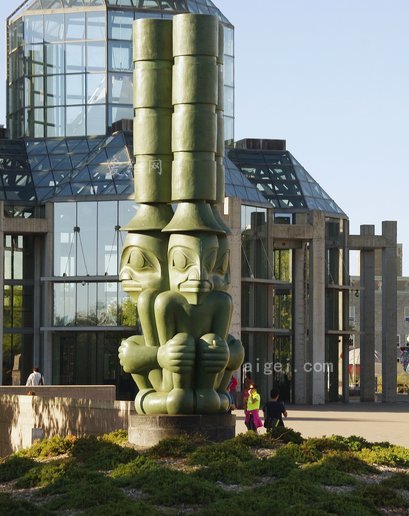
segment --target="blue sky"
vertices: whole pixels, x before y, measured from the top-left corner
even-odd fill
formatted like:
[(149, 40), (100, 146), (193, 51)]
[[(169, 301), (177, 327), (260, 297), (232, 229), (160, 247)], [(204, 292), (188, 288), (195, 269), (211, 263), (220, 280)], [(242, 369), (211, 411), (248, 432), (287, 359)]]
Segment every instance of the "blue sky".
[[(409, 132), (409, 2), (404, 0), (288, 0), (281, 2), (274, 0), (213, 0), (235, 27), (236, 139), (248, 137), (283, 138), (287, 140), (287, 147), (309, 172), (350, 217), (351, 233), (358, 233), (360, 224), (374, 224), (378, 235), (381, 231), (381, 220), (398, 220), (398, 241), (404, 244), (404, 274), (409, 276), (409, 230), (407, 225), (409, 205), (409, 165), (406, 155)], [(15, 0), (1, 1), (0, 22), (4, 32), (4, 18), (21, 2)], [(4, 85), (0, 92), (0, 124), (5, 122)], [(4, 36), (0, 33), (2, 66), (4, 71)], [(356, 267), (351, 263), (352, 273)]]

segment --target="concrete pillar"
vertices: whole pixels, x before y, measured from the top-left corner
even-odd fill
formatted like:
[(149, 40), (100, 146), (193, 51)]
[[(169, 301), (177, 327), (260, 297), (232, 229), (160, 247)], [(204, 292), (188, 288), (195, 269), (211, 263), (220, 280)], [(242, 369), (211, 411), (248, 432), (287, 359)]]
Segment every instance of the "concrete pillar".
[(41, 270), (42, 246), (42, 241), (41, 237), (36, 235), (34, 238), (34, 274), (33, 281), (34, 279), (33, 296), (33, 361), (32, 359), (33, 364), (40, 364), (40, 330), (41, 322), (40, 318), (41, 310), (41, 286), (40, 282)]
[[(349, 402), (349, 353), (350, 335), (342, 335), (342, 401), (345, 403)], [(349, 318), (350, 294), (349, 290), (344, 290), (342, 294), (342, 315), (343, 321), (342, 330), (349, 331)], [(350, 285), (349, 258), (349, 251), (344, 238), (343, 249), (343, 274), (342, 281), (343, 285)], [(347, 241), (349, 233), (349, 226), (348, 221), (344, 220), (344, 235)]]
[(230, 275), (231, 281), (228, 293), (232, 296), (233, 304), (233, 308), (232, 319), (230, 329), (230, 333), (236, 338), (241, 339), (241, 202), (239, 198), (229, 198), (225, 198), (224, 216), (224, 220), (227, 226), (231, 229), (231, 233), (228, 237), (230, 248)]
[(397, 221), (382, 221), (382, 234), (386, 241), (386, 245), (382, 251), (382, 402), (388, 402), (396, 401), (397, 378), (396, 355), (397, 312)]
[[(53, 265), (53, 244), (54, 240), (53, 236), (54, 220), (54, 206), (51, 202), (46, 204), (46, 216), (48, 223), (48, 230), (44, 238), (44, 249), (43, 272), (44, 276), (49, 277), (54, 276)], [(52, 384), (52, 333), (46, 330), (43, 335), (42, 368), (46, 383)], [(53, 284), (48, 282), (42, 285), (42, 290), (43, 318), (42, 325), (48, 328), (52, 326), (53, 300)]]
[(303, 244), (302, 248), (294, 250), (294, 259), (293, 296), (294, 315), (293, 326), (294, 341), (293, 343), (294, 391), (294, 402), (297, 404), (305, 404), (309, 402), (310, 386), (307, 386), (307, 374), (303, 365), (308, 361), (307, 357), (306, 310), (307, 299), (306, 284), (306, 244)]
[(325, 385), (325, 330), (325, 217), (324, 213), (316, 211), (311, 211), (311, 221), (313, 228), (313, 236), (310, 246), (310, 264), (309, 301), (310, 311), (309, 318), (310, 322), (309, 327), (309, 338), (312, 345), (312, 359), (309, 367), (311, 371), (306, 373), (312, 376), (312, 404), (324, 404), (326, 388)]
[(3, 202), (0, 202), (0, 385), (4, 384), (3, 383), (3, 350), (4, 334), (3, 330), (4, 326), (3, 315), (4, 305), (3, 307), (4, 299), (4, 220), (4, 206)]
[[(375, 400), (375, 253), (374, 249), (364, 249), (360, 250), (360, 278), (362, 290), (360, 292), (360, 329), (361, 333), (360, 344), (360, 400), (364, 402)], [(361, 225), (359, 233), (363, 236), (371, 236), (375, 235), (375, 227), (372, 225)]]

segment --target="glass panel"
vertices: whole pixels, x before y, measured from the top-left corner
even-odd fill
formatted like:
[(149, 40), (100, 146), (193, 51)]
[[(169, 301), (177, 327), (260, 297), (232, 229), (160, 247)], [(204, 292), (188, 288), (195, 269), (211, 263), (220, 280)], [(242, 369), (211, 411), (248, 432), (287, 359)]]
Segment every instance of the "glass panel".
[(224, 90), (224, 112), (226, 116), (234, 116), (234, 88), (225, 85)]
[(117, 224), (117, 213), (118, 203), (115, 201), (111, 201), (107, 202), (98, 202), (98, 249), (97, 253), (98, 259), (98, 267), (97, 274), (102, 275), (116, 275), (118, 272), (118, 231), (116, 230)]
[(105, 132), (106, 128), (106, 105), (96, 105), (87, 107), (87, 135), (98, 135)]
[(85, 71), (85, 43), (66, 43), (66, 72), (68, 73)]
[(58, 41), (62, 41), (64, 37), (64, 14), (50, 14), (45, 17), (44, 23), (45, 27), (44, 34), (44, 40), (47, 42)]
[(42, 42), (43, 40), (43, 16), (28, 16), (24, 18), (24, 38), (26, 44)]
[(46, 79), (46, 105), (48, 106), (63, 105), (65, 102), (65, 75), (55, 75), (53, 76), (48, 76)]
[(233, 56), (234, 54), (234, 33), (233, 29), (226, 27), (224, 27), (224, 53), (228, 55)]
[(87, 32), (86, 36), (88, 40), (93, 39), (105, 40), (105, 32), (106, 34), (105, 25), (105, 20), (106, 18), (104, 13), (100, 13), (87, 13)]
[(108, 111), (109, 117), (109, 124), (110, 126), (115, 122), (122, 119), (132, 119), (133, 117), (133, 109), (132, 105), (128, 106), (111, 106)]
[(88, 74), (86, 78), (87, 78), (87, 104), (93, 104), (104, 103), (106, 95), (106, 82), (104, 74)]
[(234, 119), (231, 117), (225, 116), (224, 119), (224, 133), (225, 141), (233, 141), (234, 137)]
[(77, 224), (80, 229), (77, 240), (77, 275), (96, 275), (96, 257), (97, 237), (96, 233), (97, 221), (97, 202), (82, 202), (77, 204), (78, 215)]
[(75, 275), (75, 260), (76, 254), (74, 228), (76, 221), (75, 203), (54, 203), (54, 276)]
[(44, 135), (44, 109), (40, 108), (42, 109), (37, 109), (31, 110), (32, 116), (33, 114), (34, 135), (36, 137), (43, 137)]
[(47, 116), (47, 124), (46, 122), (47, 130), (47, 136), (64, 136), (65, 120), (65, 115), (63, 106), (56, 108), (50, 108), (46, 110)]
[(50, 108), (46, 110), (47, 116), (47, 136), (64, 136), (65, 122), (65, 111), (63, 107), (59, 107), (57, 108)]
[(97, 316), (98, 321), (98, 325), (105, 326), (110, 326), (117, 325), (118, 300), (117, 297), (118, 283), (115, 282), (111, 283), (106, 283), (98, 284)]
[(95, 326), (97, 323), (96, 312), (97, 290), (97, 284), (93, 283), (84, 282), (77, 285), (77, 301), (76, 324), (78, 326)]
[(65, 36), (66, 40), (85, 40), (85, 13), (77, 13), (73, 14), (65, 14)]
[(37, 107), (44, 106), (44, 78), (41, 76), (37, 77), (33, 77), (31, 82), (32, 86), (32, 105), (37, 106)]
[(80, 104), (84, 102), (85, 92), (85, 74), (79, 74), (77, 75), (66, 75), (66, 103), (70, 105), (73, 104)]
[(85, 135), (85, 106), (76, 106), (72, 107), (66, 107), (66, 136), (72, 136)]
[(122, 12), (108, 11), (108, 37), (111, 39), (115, 39), (128, 41), (132, 41), (132, 25), (134, 17), (132, 12)]
[(229, 56), (225, 56), (224, 61), (224, 84), (228, 86), (234, 86), (234, 58)]
[(54, 318), (53, 322), (54, 326), (72, 326), (75, 322), (75, 289), (76, 285), (73, 283), (65, 283), (61, 284), (54, 284)]
[(109, 42), (109, 70), (114, 71), (132, 71), (132, 46), (131, 42)]
[(44, 58), (43, 45), (37, 45), (27, 45), (25, 48), (25, 58), (27, 75), (42, 75), (44, 72)]
[[(120, 201), (119, 204), (119, 224), (121, 227), (126, 225), (134, 216), (138, 207), (134, 201)], [(124, 236), (123, 233), (125, 232), (119, 232), (120, 242), (120, 248), (122, 248)]]
[(50, 44), (45, 46), (46, 62), (46, 70), (48, 74), (60, 74), (64, 73), (65, 69), (65, 61), (64, 44)]
[(98, 43), (100, 42), (89, 43), (88, 41), (87, 46), (87, 70), (90, 71), (106, 70), (105, 49), (105, 42)]
[[(124, 104), (132, 104), (133, 100), (132, 99), (133, 86), (132, 85), (132, 74), (110, 74), (109, 102)], [(133, 116), (129, 117), (133, 119)]]

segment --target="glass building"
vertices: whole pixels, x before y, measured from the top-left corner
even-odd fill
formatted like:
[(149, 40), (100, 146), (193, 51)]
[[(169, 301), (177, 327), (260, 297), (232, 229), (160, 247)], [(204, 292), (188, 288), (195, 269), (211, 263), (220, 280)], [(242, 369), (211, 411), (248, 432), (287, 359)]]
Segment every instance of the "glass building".
[(91, 136), (112, 132), (113, 124), (120, 120), (133, 118), (132, 95), (132, 24), (135, 19), (143, 17), (169, 18), (176, 14), (186, 12), (218, 15), (225, 26), (225, 44), (224, 72), (225, 82), (225, 135), (227, 140), (233, 140), (234, 112), (234, 38), (233, 27), (211, 0), (32, 0), (23, 3), (8, 19), (7, 55), (8, 115), (7, 124), (11, 138), (30, 137), (38, 138)]
[[(0, 385), (23, 385), (34, 364), (40, 365), (48, 384), (116, 384), (118, 399), (134, 399), (136, 387), (130, 375), (123, 372), (116, 353), (121, 340), (140, 331), (135, 306), (123, 292), (117, 276), (124, 235), (121, 229), (133, 216), (137, 207), (134, 202), (132, 128), (132, 20), (141, 17), (167, 18), (182, 12), (216, 14), (224, 25), (224, 62), (225, 136), (228, 143), (225, 154), (225, 221), (231, 228), (231, 292), (234, 306), (231, 333), (243, 341), (247, 362), (265, 400), (272, 385), (279, 385), (285, 400), (300, 403), (321, 403), (348, 398), (348, 347), (353, 330), (349, 323), (349, 249), (367, 249), (367, 242), (349, 234), (349, 218), (286, 148), (285, 140), (247, 139), (234, 143), (234, 28), (210, 0), (27, 0), (8, 18), (7, 35), (8, 136), (0, 139), (0, 282), (0, 362)], [(331, 371), (300, 372), (304, 363), (333, 363)], [(386, 296), (385, 311), (394, 306)], [(383, 282), (389, 285), (394, 271)]]

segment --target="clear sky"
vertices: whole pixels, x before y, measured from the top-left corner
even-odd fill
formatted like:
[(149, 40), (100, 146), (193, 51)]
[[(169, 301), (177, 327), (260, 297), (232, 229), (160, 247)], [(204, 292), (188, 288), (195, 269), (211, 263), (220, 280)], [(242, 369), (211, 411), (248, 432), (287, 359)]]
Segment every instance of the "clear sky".
[[(235, 27), (236, 83), (235, 111), (236, 115), (235, 138), (283, 138), (287, 140), (287, 148), (349, 216), (352, 233), (359, 233), (360, 224), (375, 224), (376, 234), (380, 234), (382, 220), (398, 220), (398, 241), (404, 245), (404, 274), (409, 276), (409, 161), (406, 157), (409, 135), (409, 0), (270, 0), (213, 0)], [(21, 0), (1, 0), (0, 14), (3, 32), (5, 17), (19, 4)], [(4, 85), (0, 92), (0, 124), (5, 122)], [(0, 42), (4, 48), (4, 37), (0, 33)]]

